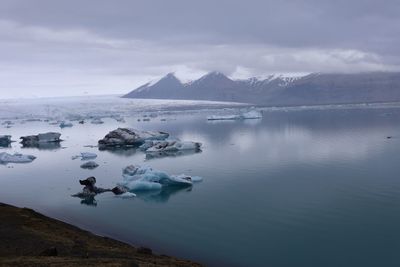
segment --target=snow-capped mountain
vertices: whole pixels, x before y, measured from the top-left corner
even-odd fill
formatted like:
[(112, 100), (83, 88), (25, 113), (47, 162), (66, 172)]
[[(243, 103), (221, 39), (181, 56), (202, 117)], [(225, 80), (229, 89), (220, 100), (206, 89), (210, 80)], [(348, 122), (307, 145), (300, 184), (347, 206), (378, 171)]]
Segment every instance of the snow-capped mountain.
[(198, 79), (187, 83), (182, 83), (172, 72), (158, 80), (146, 84), (130, 92), (123, 97), (130, 98), (179, 99), (226, 101), (241, 102), (265, 105), (296, 105), (342, 103), (376, 102), (389, 101), (400, 101), (400, 73), (392, 72), (376, 72), (349, 74), (330, 74), (316, 73), (300, 76), (271, 75), (261, 79), (255, 77), (244, 80), (234, 80), (219, 72), (211, 72)]

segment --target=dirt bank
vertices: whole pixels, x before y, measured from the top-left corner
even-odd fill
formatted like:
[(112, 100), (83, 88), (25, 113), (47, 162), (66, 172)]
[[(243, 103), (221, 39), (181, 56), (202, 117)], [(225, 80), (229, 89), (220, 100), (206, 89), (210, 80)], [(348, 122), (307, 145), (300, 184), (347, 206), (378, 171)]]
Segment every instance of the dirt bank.
[(122, 242), (105, 237), (98, 236), (63, 222), (45, 216), (27, 208), (19, 208), (0, 203), (0, 266), (114, 266), (197, 266), (201, 265), (188, 261), (162, 255), (154, 255), (149, 248), (136, 248)]

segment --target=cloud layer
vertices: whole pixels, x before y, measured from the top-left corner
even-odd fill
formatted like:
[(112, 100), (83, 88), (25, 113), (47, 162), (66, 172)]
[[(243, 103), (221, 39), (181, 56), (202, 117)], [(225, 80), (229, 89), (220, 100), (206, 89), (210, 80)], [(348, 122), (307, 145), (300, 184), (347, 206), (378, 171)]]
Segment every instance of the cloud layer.
[(0, 97), (27, 97), (36, 96), (123, 93), (149, 80), (174, 70), (181, 79), (192, 79), (214, 69), (236, 78), (267, 75), (273, 73), (336, 72), (350, 72), (400, 69), (400, 2), (396, 0), (387, 0), (383, 3), (371, 0), (335, 1), (321, 0), (231, 1), (221, 0), (217, 1), (159, 0), (133, 1), (129, 0), (109, 1), (103, 0), (71, 1), (37, 0), (2, 0), (0, 4)]

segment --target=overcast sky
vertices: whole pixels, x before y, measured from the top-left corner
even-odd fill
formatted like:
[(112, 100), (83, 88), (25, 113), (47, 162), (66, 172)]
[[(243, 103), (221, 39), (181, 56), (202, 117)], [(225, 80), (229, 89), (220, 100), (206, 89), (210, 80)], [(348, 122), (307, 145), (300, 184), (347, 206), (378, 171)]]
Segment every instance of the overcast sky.
[(209, 71), (220, 71), (234, 78), (246, 78), (252, 76), (262, 76), (275, 73), (342, 72), (400, 70), (400, 1), (396, 0), (276, 0), (272, 1), (266, 0), (145, 0), (141, 1), (129, 0), (0, 0), (0, 98), (19, 97), (125, 93), (146, 82), (174, 71), (181, 80), (194, 79)]

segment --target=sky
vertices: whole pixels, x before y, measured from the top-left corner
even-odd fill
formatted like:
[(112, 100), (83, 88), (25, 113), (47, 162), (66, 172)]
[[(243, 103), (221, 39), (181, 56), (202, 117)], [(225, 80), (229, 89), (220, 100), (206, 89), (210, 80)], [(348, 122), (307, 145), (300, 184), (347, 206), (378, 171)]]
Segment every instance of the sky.
[(254, 76), (261, 77), (276, 73), (291, 75), (314, 72), (400, 71), (400, 1), (396, 0), (291, 0), (145, 0), (141, 1), (131, 0), (0, 0), (0, 98), (40, 97), (73, 95), (118, 94), (126, 93), (148, 81), (158, 78), (172, 71), (183, 81), (195, 79), (210, 71), (219, 71), (233, 78), (242, 79)]

